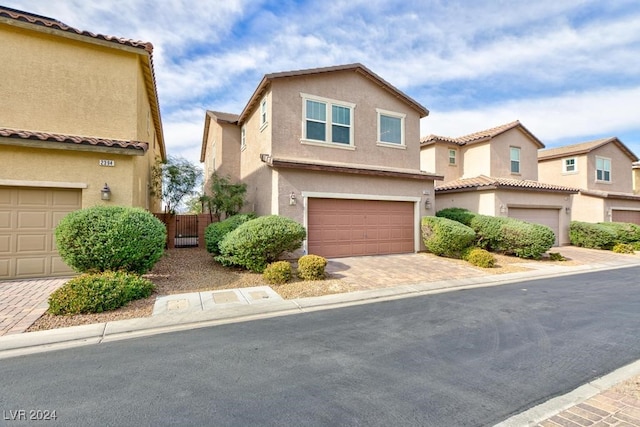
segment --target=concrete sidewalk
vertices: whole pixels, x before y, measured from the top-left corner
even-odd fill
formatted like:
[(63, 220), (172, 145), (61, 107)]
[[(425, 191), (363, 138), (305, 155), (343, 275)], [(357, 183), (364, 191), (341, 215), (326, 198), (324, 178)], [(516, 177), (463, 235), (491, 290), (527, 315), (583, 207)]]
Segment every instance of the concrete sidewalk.
[[(639, 266), (640, 257), (564, 246), (558, 250), (566, 257), (581, 262), (572, 265), (557, 263), (523, 263), (527, 271), (497, 275), (467, 274), (466, 266), (458, 271), (449, 263), (440, 267), (442, 275), (431, 275), (443, 280), (412, 282), (416, 277), (424, 277), (424, 268), (433, 273), (433, 266), (423, 266), (423, 258), (413, 267), (407, 269), (407, 259), (415, 260), (416, 254), (380, 257), (345, 258), (330, 261), (327, 270), (333, 268), (346, 280), (357, 280), (367, 284), (363, 290), (347, 293), (289, 300), (282, 300), (265, 289), (245, 290), (246, 295), (234, 293), (235, 302), (228, 290), (178, 295), (160, 301), (156, 316), (27, 333), (0, 336), (0, 359), (22, 355), (78, 346), (99, 344), (119, 340), (176, 331), (340, 307), (476, 287), (495, 286), (530, 279), (539, 279), (592, 271)], [(634, 364), (584, 386), (564, 396), (556, 398), (503, 422), (501, 426), (633, 426), (640, 427), (640, 401), (613, 394), (607, 389), (617, 383), (640, 374), (640, 364)], [(0, 298), (7, 289), (14, 293), (18, 282), (0, 282)], [(47, 284), (52, 288), (62, 285), (64, 279), (55, 279), (61, 281)], [(46, 289), (45, 283), (35, 283), (35, 287)], [(393, 280), (393, 270), (403, 273)]]

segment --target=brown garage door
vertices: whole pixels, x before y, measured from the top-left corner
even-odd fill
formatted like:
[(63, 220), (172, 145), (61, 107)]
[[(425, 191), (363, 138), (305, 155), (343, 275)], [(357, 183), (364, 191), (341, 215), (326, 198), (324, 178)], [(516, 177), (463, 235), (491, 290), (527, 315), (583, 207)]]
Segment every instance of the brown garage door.
[(73, 272), (60, 258), (55, 247), (53, 232), (60, 219), (68, 213), (81, 208), (81, 191), (76, 189), (63, 189), (8, 187), (0, 187), (0, 280), (39, 277), (68, 275)]
[(308, 202), (308, 252), (326, 257), (338, 257), (403, 253), (414, 252), (414, 202), (378, 201), (364, 200), (310, 198)]
[(533, 223), (540, 224), (550, 227), (553, 231), (555, 235), (555, 241), (554, 246), (559, 246), (559, 215), (560, 211), (559, 209), (539, 208), (509, 208), (508, 210), (509, 217), (518, 219)]
[(626, 210), (612, 210), (612, 222), (622, 222), (640, 224), (640, 211)]

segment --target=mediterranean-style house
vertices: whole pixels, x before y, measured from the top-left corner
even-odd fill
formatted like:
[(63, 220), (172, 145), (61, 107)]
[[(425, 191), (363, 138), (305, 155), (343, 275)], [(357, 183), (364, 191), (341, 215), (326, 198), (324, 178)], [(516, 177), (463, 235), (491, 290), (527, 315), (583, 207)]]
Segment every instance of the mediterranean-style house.
[(151, 170), (157, 159), (165, 159), (164, 140), (154, 73), (151, 44), (93, 33), (74, 28), (54, 19), (0, 6), (0, 38), (4, 59), (0, 64), (0, 157), (2, 164), (0, 171), (0, 279), (65, 275), (71, 272), (58, 256), (52, 233), (59, 219), (70, 211), (98, 204), (112, 204), (141, 207), (154, 211), (160, 211), (160, 201), (150, 194)]
[(420, 170), (419, 120), (429, 114), (427, 109), (361, 64), (345, 65), (266, 74), (239, 115), (210, 111), (206, 111), (201, 155), (206, 177), (215, 172), (247, 184), (247, 209), (260, 215), (277, 214), (289, 217), (303, 224), (309, 232), (302, 251), (329, 257), (415, 252), (421, 249), (420, 217), (434, 213), (434, 181), (443, 177)]
[(538, 166), (540, 180), (579, 188), (581, 192), (572, 199), (572, 219), (587, 222), (629, 222), (640, 224), (640, 196), (634, 193), (634, 162), (638, 162), (638, 157), (615, 136), (561, 147), (542, 150), (538, 152)]
[(420, 159), (422, 168), (444, 176), (444, 180), (435, 187), (436, 203), (438, 210), (453, 207), (464, 208), (485, 215), (511, 217), (549, 226), (556, 235), (556, 245), (569, 244), (569, 226), (571, 219), (572, 196), (578, 191), (570, 186), (543, 183), (538, 180), (537, 152), (545, 145), (517, 120), (503, 125), (459, 137), (449, 137), (430, 135), (421, 139)]

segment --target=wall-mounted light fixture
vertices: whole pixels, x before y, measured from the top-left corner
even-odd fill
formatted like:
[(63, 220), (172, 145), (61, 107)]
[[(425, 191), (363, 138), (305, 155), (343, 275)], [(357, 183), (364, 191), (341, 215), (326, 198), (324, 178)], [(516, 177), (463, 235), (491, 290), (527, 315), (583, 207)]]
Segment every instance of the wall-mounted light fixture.
[(105, 201), (109, 201), (111, 198), (111, 191), (109, 186), (108, 186), (106, 182), (105, 184), (101, 191), (101, 199)]
[(500, 207), (500, 212), (502, 213), (506, 213), (507, 211), (507, 207), (503, 204), (501, 204)]
[(571, 209), (570, 207), (566, 207), (565, 210), (566, 214), (570, 214), (571, 210)]
[(430, 210), (431, 208), (431, 203), (430, 198), (426, 198), (425, 201), (425, 208), (426, 210)]
[(291, 192), (289, 198), (289, 205), (292, 206), (296, 205), (297, 201), (296, 196), (294, 192)]

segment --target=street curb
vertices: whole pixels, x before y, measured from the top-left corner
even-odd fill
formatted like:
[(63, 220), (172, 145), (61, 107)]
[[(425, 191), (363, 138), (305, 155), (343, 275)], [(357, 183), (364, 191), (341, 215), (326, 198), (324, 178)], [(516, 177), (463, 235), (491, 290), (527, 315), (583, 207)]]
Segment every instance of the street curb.
[(194, 313), (174, 314), (123, 320), (42, 331), (0, 336), (0, 359), (86, 345), (91, 345), (120, 340), (231, 323), (344, 307), (475, 288), (504, 285), (526, 280), (540, 280), (556, 277), (622, 268), (636, 267), (640, 264), (620, 265), (600, 264), (550, 268), (546, 270), (538, 270), (500, 275), (407, 284), (392, 287), (321, 296), (271, 302), (263, 304), (241, 305)]

